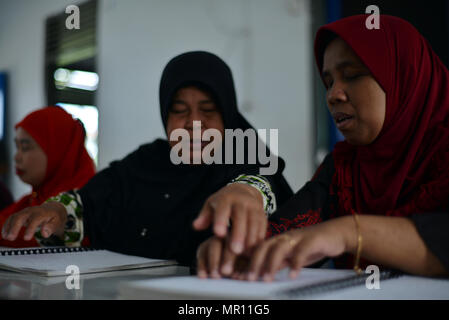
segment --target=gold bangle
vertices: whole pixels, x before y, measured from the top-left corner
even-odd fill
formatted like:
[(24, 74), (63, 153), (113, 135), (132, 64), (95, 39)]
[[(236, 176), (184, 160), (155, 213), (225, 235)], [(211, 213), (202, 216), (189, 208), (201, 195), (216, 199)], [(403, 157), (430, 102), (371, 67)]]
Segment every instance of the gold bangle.
[(360, 230), (360, 226), (359, 219), (357, 213), (354, 212), (353, 215), (356, 226), (357, 234), (357, 250), (355, 258), (354, 266), (353, 268), (356, 273), (359, 274), (363, 273), (363, 270), (359, 267), (359, 263), (362, 249), (362, 238)]

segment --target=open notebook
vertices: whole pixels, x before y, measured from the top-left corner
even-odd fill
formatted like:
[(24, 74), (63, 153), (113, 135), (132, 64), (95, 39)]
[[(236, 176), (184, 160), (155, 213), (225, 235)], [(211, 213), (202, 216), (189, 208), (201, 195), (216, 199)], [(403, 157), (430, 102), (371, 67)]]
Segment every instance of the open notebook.
[(46, 248), (37, 248), (9, 249), (0, 251), (0, 269), (46, 276), (67, 276), (66, 270), (68, 266), (73, 265), (78, 266), (80, 274), (112, 271), (133, 269), (171, 265), (175, 265), (176, 261), (168, 260), (152, 259), (122, 254), (106, 250), (100, 250), (82, 247), (71, 248), (67, 247), (48, 247)]
[[(252, 300), (271, 299), (283, 299), (304, 297), (318, 293), (331, 291), (353, 286), (365, 285), (367, 275), (363, 274), (358, 276), (351, 270), (319, 269), (303, 268), (297, 278), (293, 280), (288, 277), (288, 269), (283, 270), (277, 274), (273, 282), (256, 281), (252, 282), (228, 279), (200, 279), (195, 276), (188, 276), (126, 282), (119, 287), (119, 297), (123, 299), (248, 299)], [(381, 271), (380, 279), (385, 279), (399, 276), (393, 271)]]

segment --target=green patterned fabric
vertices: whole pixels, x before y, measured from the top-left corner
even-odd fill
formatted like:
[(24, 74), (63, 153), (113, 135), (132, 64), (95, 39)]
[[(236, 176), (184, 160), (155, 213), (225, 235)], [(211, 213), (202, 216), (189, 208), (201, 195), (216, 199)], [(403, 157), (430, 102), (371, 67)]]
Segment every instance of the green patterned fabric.
[(60, 239), (56, 237), (43, 238), (39, 230), (34, 236), (41, 246), (45, 246), (64, 245), (68, 247), (79, 247), (84, 237), (83, 222), (83, 209), (81, 199), (75, 189), (70, 191), (61, 193), (46, 200), (46, 202), (59, 202), (64, 206), (67, 212), (67, 220), (64, 231), (64, 238)]
[(258, 175), (246, 175), (242, 174), (236, 178), (231, 181), (231, 183), (240, 183), (247, 184), (257, 189), (261, 194), (263, 198), (263, 204), (265, 212), (269, 217), (276, 209), (276, 199), (269, 182), (265, 177)]

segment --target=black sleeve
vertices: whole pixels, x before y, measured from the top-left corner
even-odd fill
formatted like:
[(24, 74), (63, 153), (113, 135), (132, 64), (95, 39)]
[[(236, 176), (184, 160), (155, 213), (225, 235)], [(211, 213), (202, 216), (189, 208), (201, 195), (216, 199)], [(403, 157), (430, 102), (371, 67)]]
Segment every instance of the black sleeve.
[(102, 170), (89, 180), (87, 184), (78, 191), (82, 201), (83, 209), (83, 222), (85, 235), (89, 237), (92, 246), (100, 247), (108, 249), (112, 248), (117, 249), (111, 242), (116, 242), (115, 238), (119, 238), (124, 230), (119, 230), (117, 226), (127, 226), (126, 221), (120, 221), (124, 216), (115, 213), (124, 211), (123, 204), (123, 190), (124, 186), (115, 169), (118, 163), (111, 163), (111, 166)]
[(334, 171), (334, 162), (331, 154), (328, 154), (316, 172), (313, 178), (308, 182), (292, 197), (269, 218), (269, 235), (278, 234), (294, 228), (298, 228), (318, 223), (325, 220), (329, 219), (330, 211), (330, 187)]
[(269, 182), (271, 186), (272, 191), (274, 194), (276, 198), (276, 203), (278, 207), (282, 207), (293, 195), (293, 192), (291, 188), (286, 180), (282, 174), (277, 174), (273, 176), (264, 176)]
[(440, 261), (444, 266), (447, 271), (449, 271), (449, 212), (443, 212), (439, 213), (429, 213), (412, 215), (410, 218), (415, 225), (419, 234), (429, 249)]

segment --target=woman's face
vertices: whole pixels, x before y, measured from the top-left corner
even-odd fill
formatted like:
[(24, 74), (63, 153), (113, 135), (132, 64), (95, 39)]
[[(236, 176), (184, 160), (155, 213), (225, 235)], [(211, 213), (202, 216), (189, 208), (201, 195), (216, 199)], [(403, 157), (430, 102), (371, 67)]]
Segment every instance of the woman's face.
[(36, 188), (42, 184), (46, 176), (47, 162), (47, 156), (41, 148), (36, 142), (23, 128), (19, 127), (16, 131), (15, 143), (16, 145), (16, 151), (14, 159), (15, 163), (16, 173), (22, 181)]
[[(212, 141), (193, 141), (193, 121), (201, 121), (201, 136), (206, 129), (216, 129), (221, 133), (222, 139), (224, 136), (224, 124), (222, 116), (215, 102), (210, 94), (193, 86), (190, 86), (179, 89), (174, 96), (172, 105), (168, 115), (167, 126), (167, 136), (170, 137), (171, 132), (176, 129), (184, 129), (188, 131), (190, 136), (190, 150), (191, 164), (193, 161), (193, 148), (195, 144), (201, 144), (201, 150)], [(172, 147), (178, 143), (178, 141), (168, 141)]]
[(332, 116), (337, 127), (344, 136), (347, 142), (354, 145), (367, 145), (373, 142), (379, 134), (384, 124), (386, 108), (386, 94), (377, 82), (373, 77), (368, 69), (361, 61), (351, 48), (340, 38), (336, 38), (327, 47), (324, 54), (323, 67), (322, 71), (327, 90), (326, 100)]

